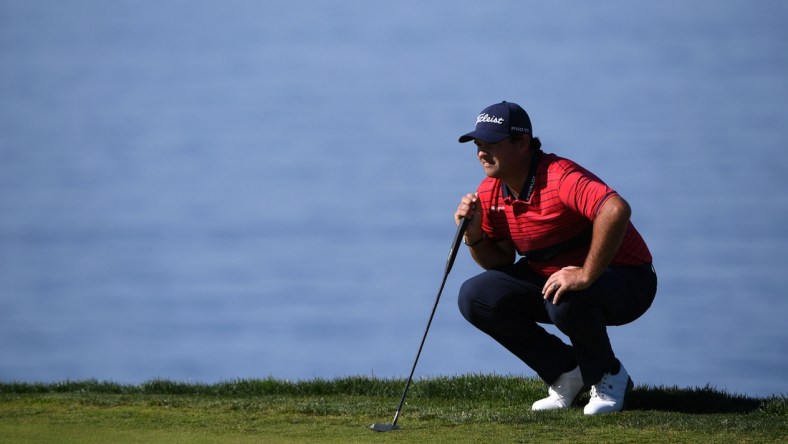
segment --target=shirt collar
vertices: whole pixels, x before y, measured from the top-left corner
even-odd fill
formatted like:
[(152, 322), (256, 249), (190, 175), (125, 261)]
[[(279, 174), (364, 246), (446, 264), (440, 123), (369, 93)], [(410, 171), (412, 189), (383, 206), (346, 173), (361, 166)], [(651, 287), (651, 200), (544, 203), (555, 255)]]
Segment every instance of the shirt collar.
[(504, 181), (501, 181), (502, 195), (507, 201), (521, 201), (526, 203), (530, 203), (533, 193), (535, 189), (538, 166), (542, 154), (541, 150), (537, 150), (533, 154), (529, 168), (528, 176), (523, 188), (519, 194), (520, 198), (515, 198)]

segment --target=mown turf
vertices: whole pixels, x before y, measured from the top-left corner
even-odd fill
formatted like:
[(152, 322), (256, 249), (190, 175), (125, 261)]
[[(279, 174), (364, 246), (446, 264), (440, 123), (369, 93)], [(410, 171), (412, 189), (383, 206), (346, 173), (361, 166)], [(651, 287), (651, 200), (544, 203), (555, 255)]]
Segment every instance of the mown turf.
[(353, 377), (330, 380), (284, 381), (271, 379), (230, 381), (217, 384), (198, 384), (156, 380), (135, 386), (96, 381), (69, 381), (54, 383), (0, 383), (0, 442), (333, 442), (760, 442), (787, 442), (786, 396), (758, 399), (727, 394), (709, 387), (691, 388), (637, 386), (630, 396), (627, 412), (586, 418), (579, 407), (557, 412), (530, 412), (530, 404), (545, 394), (545, 386), (538, 380), (508, 376), (466, 375), (415, 380), (398, 423), (403, 429), (394, 432), (376, 433), (366, 429), (373, 422), (391, 423), (405, 380)]

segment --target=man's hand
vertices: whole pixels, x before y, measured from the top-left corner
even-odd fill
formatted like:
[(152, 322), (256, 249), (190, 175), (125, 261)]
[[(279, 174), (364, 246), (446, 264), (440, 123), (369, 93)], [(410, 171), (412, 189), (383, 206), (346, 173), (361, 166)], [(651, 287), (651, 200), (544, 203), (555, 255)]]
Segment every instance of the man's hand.
[(481, 205), (478, 205), (478, 196), (470, 193), (463, 196), (454, 217), (457, 224), (459, 224), (461, 218), (465, 218), (469, 220), (468, 226), (465, 232), (465, 239), (466, 243), (472, 243), (478, 240), (482, 237), (482, 231), (481, 226), (482, 222)]
[(545, 300), (550, 300), (556, 305), (566, 292), (583, 290), (589, 287), (592, 282), (586, 275), (581, 267), (573, 266), (569, 266), (561, 269), (549, 277), (542, 290)]

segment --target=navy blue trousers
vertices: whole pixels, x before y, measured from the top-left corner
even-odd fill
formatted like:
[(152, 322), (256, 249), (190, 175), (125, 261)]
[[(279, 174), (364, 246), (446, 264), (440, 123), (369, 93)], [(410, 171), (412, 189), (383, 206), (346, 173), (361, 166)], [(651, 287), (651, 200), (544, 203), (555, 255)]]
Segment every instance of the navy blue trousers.
[[(470, 323), (493, 338), (535, 371), (549, 386), (563, 373), (579, 365), (585, 384), (589, 386), (598, 382), (604, 374), (615, 370), (619, 366), (607, 333), (607, 327), (630, 323), (642, 315), (651, 305), (656, 294), (657, 278), (652, 266), (611, 266), (586, 290), (565, 293), (557, 305), (544, 300), (541, 291), (547, 279), (529, 270), (525, 258), (512, 265), (486, 271), (466, 281), (461, 287), (458, 300), (460, 311)], [(540, 324), (554, 324), (570, 341), (570, 346), (543, 328)]]

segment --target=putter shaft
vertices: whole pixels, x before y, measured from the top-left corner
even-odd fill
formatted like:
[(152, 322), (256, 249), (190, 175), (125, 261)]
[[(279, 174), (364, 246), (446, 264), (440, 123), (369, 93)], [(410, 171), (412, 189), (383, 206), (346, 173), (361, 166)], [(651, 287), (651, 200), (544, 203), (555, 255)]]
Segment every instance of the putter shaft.
[(441, 295), (454, 262), (463, 236), (469, 222), (468, 218), (462, 218), (455, 234), (452, 246), (449, 252), (443, 277), (422, 338), (408, 378), (397, 409), (393, 419), (392, 424), (371, 424), (370, 429), (381, 432), (400, 429), (397, 423), (415, 372), (416, 367), (439, 302)]

